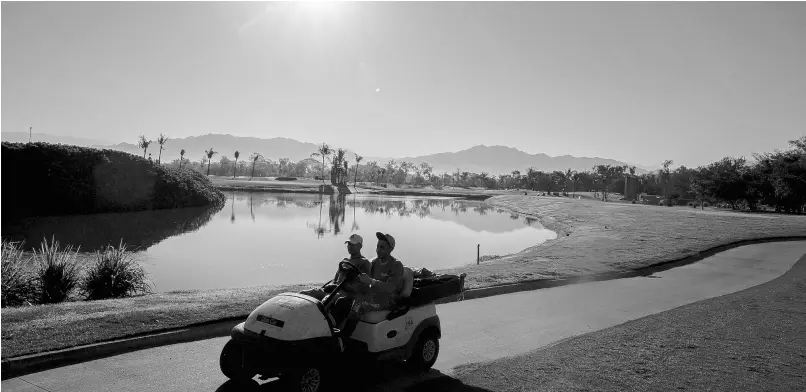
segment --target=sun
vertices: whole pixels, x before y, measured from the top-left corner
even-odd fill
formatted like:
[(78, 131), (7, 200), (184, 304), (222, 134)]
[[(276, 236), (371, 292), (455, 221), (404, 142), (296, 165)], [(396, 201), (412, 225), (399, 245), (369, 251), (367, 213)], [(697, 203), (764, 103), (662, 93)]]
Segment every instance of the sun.
[(303, 15), (310, 20), (321, 22), (338, 17), (341, 7), (338, 1), (300, 1), (296, 3), (298, 13)]

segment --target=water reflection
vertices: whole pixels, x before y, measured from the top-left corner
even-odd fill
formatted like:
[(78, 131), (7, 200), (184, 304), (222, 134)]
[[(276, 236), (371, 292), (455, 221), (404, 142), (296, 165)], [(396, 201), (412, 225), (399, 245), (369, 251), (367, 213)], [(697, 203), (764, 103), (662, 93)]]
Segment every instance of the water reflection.
[[(439, 219), (436, 214), (449, 212), (455, 217), (468, 214), (469, 211), (481, 216), (492, 214), (505, 216), (514, 221), (519, 221), (522, 217), (517, 213), (498, 208), (476, 201), (471, 201), (452, 198), (424, 198), (366, 195), (347, 195), (275, 194), (265, 195), (249, 193), (248, 197), (231, 192), (230, 199), (233, 210), (237, 200), (248, 202), (251, 220), (255, 221), (255, 207), (273, 206), (279, 209), (294, 207), (305, 209), (319, 209), (318, 220), (305, 222), (307, 226), (317, 238), (322, 238), (327, 234), (339, 237), (345, 229), (347, 210), (352, 210), (352, 221), (349, 228), (350, 233), (361, 229), (357, 218), (356, 210), (361, 211), (363, 215), (407, 218), (416, 217), (422, 219), (430, 216)], [(522, 225), (531, 226), (538, 221), (534, 218), (524, 217)], [(508, 225), (511, 230), (523, 226), (519, 225)], [(485, 227), (488, 232), (496, 228)], [(234, 211), (231, 220), (235, 220)]]
[(2, 238), (14, 241), (24, 241), (27, 249), (38, 247), (43, 238), (53, 237), (62, 244), (80, 245), (82, 252), (91, 252), (102, 249), (109, 244), (117, 245), (121, 239), (136, 250), (145, 250), (168, 238), (196, 231), (210, 222), (213, 216), (225, 207), (216, 208), (200, 207), (164, 210), (68, 216), (57, 216), (26, 219), (17, 224), (3, 227)]
[(3, 235), (26, 240), (29, 244), (38, 244), (43, 236), (54, 235), (60, 242), (80, 245), (82, 251), (91, 251), (122, 239), (142, 250), (138, 255), (143, 262), (152, 281), (160, 291), (243, 287), (249, 286), (324, 281), (331, 277), (337, 261), (346, 256), (344, 241), (354, 232), (365, 238), (364, 256), (374, 257), (375, 240), (373, 233), (377, 231), (392, 233), (398, 242), (394, 255), (410, 267), (426, 267), (433, 270), (455, 267), (476, 262), (478, 244), (482, 256), (511, 254), (556, 237), (555, 233), (545, 229), (537, 221), (493, 207), (483, 202), (440, 198), (363, 195), (279, 194), (248, 192), (226, 192), (227, 204), (219, 209), (185, 209), (49, 218), (27, 221), (25, 227), (3, 228)]

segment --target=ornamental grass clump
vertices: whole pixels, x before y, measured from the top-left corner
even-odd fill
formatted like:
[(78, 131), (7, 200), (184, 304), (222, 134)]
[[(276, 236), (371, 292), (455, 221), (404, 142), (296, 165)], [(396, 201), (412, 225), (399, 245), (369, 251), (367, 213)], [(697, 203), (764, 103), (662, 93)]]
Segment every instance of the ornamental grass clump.
[(34, 258), (37, 264), (36, 277), (38, 281), (39, 303), (46, 304), (58, 303), (67, 300), (79, 282), (81, 269), (77, 256), (79, 249), (73, 250), (72, 244), (60, 249), (59, 242), (52, 238), (50, 243), (44, 238), (38, 250), (34, 249)]
[(0, 270), (2, 298), (0, 302), (2, 307), (29, 305), (33, 304), (37, 299), (37, 284), (34, 272), (32, 256), (24, 252), (22, 242), (14, 242), (3, 240), (1, 257), (2, 261), (2, 270)]
[(127, 245), (121, 241), (118, 247), (109, 245), (102, 251), (96, 251), (94, 264), (90, 266), (82, 284), (82, 288), (88, 300), (95, 300), (126, 297), (139, 293), (152, 293), (151, 286), (147, 280), (147, 275), (144, 269), (135, 258), (133, 252), (129, 250)]

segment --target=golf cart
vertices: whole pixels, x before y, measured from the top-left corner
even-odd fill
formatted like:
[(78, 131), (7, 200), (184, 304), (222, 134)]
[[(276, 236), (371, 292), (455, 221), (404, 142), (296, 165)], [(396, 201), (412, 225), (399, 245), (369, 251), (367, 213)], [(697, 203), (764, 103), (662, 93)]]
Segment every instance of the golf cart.
[(266, 301), (251, 313), (246, 320), (232, 329), (231, 338), (223, 348), (220, 358), (220, 367), (224, 375), (236, 382), (249, 381), (257, 374), (264, 380), (275, 376), (290, 383), (292, 390), (314, 392), (332, 381), (338, 373), (335, 369), (344, 364), (350, 364), (354, 373), (356, 363), (370, 363), (362, 361), (398, 360), (414, 371), (427, 371), (436, 363), (441, 335), (440, 322), (433, 299), (422, 296), (413, 299), (414, 281), (412, 270), (405, 266), (404, 283), (397, 309), (372, 312), (363, 315), (351, 337), (343, 337), (329, 311), (339, 291), (346, 282), (357, 277), (361, 272), (352, 264), (342, 261), (338, 266), (348, 275), (322, 301), (307, 295), (295, 293), (282, 293)]

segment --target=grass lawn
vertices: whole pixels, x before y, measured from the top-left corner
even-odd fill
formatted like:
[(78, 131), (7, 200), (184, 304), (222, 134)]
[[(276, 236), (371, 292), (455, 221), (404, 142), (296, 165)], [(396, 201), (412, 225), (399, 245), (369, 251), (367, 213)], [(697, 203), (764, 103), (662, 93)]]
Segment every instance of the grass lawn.
[(467, 272), (466, 286), (472, 288), (534, 279), (568, 277), (634, 269), (693, 255), (710, 248), (742, 240), (792, 236), (806, 236), (806, 216), (740, 213), (709, 209), (702, 210), (689, 207), (664, 207), (634, 204), (608, 203), (593, 200), (515, 195), (502, 195), (487, 199), (487, 203), (538, 219), (544, 226), (558, 233), (557, 239), (527, 249), (519, 253), (477, 265), (473, 265), (442, 271), (449, 273)]
[(806, 382), (806, 304), (806, 255), (786, 274), (770, 282), (735, 293), (691, 304), (600, 331), (583, 335), (522, 355), (479, 364), (470, 364), (459, 367), (454, 377), (442, 377), (418, 386), (411, 391), (451, 391), (455, 392), (508, 391), (668, 391), (672, 390), (691, 391), (802, 391)]
[[(510, 194), (492, 197), (487, 202), (539, 220), (546, 227), (559, 233), (557, 239), (497, 260), (438, 272), (453, 273), (467, 272), (467, 286), (472, 288), (539, 278), (565, 277), (636, 268), (683, 257), (724, 244), (746, 239), (788, 236), (806, 236), (806, 216), (734, 213), (711, 210), (701, 211), (686, 207), (663, 207), (601, 202), (555, 197), (537, 197)], [(266, 287), (246, 289), (206, 290), (158, 294), (126, 299), (2, 309), (2, 358), (63, 348), (232, 317), (244, 317), (258, 305), (275, 294), (284, 291), (297, 291), (311, 285), (290, 285), (282, 287)]]

